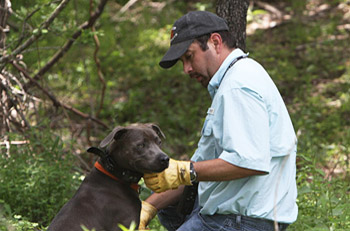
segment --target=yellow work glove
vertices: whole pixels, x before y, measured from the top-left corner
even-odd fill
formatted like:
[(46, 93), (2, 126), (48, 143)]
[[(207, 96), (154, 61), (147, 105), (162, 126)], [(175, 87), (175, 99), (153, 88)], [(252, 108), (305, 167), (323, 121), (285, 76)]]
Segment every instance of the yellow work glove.
[(144, 174), (144, 179), (146, 186), (155, 192), (159, 193), (171, 189), (175, 189), (182, 185), (192, 185), (190, 177), (190, 161), (178, 161), (170, 159), (169, 163), (169, 167), (163, 171), (159, 173)]
[(157, 210), (154, 206), (149, 203), (145, 201), (142, 201), (142, 206), (140, 216), (140, 221), (139, 225), (138, 230), (142, 231), (143, 230), (150, 230), (145, 227), (149, 224), (149, 223), (155, 216), (157, 214)]

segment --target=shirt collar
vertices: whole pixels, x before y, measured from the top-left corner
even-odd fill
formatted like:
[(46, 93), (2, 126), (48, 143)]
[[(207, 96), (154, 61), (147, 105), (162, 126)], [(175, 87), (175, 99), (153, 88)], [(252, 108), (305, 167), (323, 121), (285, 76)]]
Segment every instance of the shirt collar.
[(244, 53), (241, 49), (237, 48), (236, 48), (228, 55), (218, 70), (211, 79), (208, 85), (208, 91), (213, 99), (219, 87), (223, 77), (224, 77), (224, 74), (231, 63), (232, 61), (240, 56), (244, 55)]

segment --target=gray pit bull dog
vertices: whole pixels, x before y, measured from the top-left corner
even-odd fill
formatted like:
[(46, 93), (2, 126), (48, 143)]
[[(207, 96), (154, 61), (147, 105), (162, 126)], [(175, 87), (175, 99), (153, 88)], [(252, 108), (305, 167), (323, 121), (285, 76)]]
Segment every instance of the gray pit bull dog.
[(99, 231), (121, 230), (118, 225), (119, 224), (129, 227), (132, 221), (135, 221), (138, 227), (140, 217), (141, 203), (139, 198), (138, 187), (137, 183), (143, 175), (143, 173), (160, 172), (167, 168), (169, 163), (169, 158), (160, 148), (161, 142), (161, 138), (166, 138), (159, 127), (153, 124), (139, 124), (126, 127), (117, 127), (100, 143), (99, 147), (91, 147), (87, 151), (93, 153), (100, 157), (88, 176), (84, 180), (75, 195), (63, 206), (50, 225), (48, 231), (81, 231), (83, 225), (90, 230), (94, 228)]

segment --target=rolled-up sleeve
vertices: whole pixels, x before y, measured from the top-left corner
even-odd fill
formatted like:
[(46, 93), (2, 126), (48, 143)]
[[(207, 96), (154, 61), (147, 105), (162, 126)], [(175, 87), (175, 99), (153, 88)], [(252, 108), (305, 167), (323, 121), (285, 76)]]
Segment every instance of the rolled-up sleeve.
[(268, 112), (263, 97), (254, 91), (248, 88), (235, 88), (216, 97), (217, 102), (216, 103), (217, 106), (215, 115), (213, 119), (213, 131), (216, 141), (222, 149), (222, 151), (219, 158), (239, 167), (262, 171), (269, 172), (270, 165), (269, 132), (269, 125)]

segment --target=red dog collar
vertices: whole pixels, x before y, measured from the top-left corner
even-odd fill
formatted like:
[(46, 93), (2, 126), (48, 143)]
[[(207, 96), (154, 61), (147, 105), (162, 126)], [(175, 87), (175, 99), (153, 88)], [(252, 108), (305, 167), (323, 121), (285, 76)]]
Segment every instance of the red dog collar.
[[(121, 180), (109, 172), (97, 161), (96, 161), (94, 165), (94, 167), (100, 171), (101, 172), (108, 176), (117, 181), (121, 181), (122, 183), (122, 180)], [(139, 192), (139, 190), (140, 186), (136, 183), (132, 183), (131, 185), (130, 183), (130, 187), (136, 191)]]

